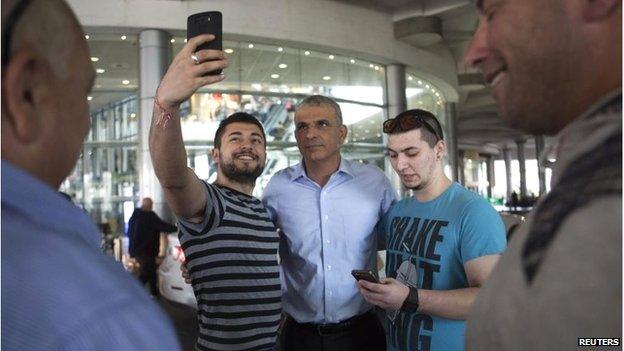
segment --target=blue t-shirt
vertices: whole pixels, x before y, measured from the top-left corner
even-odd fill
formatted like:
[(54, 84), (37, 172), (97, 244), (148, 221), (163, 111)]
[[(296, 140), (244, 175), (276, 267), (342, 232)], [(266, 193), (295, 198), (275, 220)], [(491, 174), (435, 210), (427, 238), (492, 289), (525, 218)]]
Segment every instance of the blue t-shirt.
[[(419, 288), (435, 290), (451, 290), (469, 287), (464, 268), (466, 262), (479, 257), (503, 252), (506, 246), (506, 240), (504, 226), (499, 215), (486, 200), (454, 182), (448, 189), (435, 199), (427, 202), (420, 202), (414, 198), (407, 198), (395, 204), (384, 217), (380, 223), (382, 231), (385, 236), (387, 250), (386, 275), (404, 281), (409, 285), (415, 285)], [(465, 321), (448, 319), (425, 314), (400, 312), (395, 316), (394, 321), (388, 320), (388, 350), (416, 350), (423, 351), (436, 350), (445, 351), (462, 350), (465, 330)]]

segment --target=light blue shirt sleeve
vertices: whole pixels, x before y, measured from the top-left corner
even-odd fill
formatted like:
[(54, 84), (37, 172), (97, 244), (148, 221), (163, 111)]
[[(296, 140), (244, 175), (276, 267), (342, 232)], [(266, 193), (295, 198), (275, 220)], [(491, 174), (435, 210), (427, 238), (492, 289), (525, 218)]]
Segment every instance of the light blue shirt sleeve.
[(381, 202), (381, 210), (380, 217), (381, 219), (398, 200), (398, 192), (395, 190), (387, 177), (383, 177), (383, 185), (384, 189), (383, 194), (383, 198)]
[(266, 187), (265, 186), (264, 192), (262, 197), (262, 201), (272, 221), (275, 223), (277, 218), (277, 197), (275, 193), (276, 189), (276, 184), (278, 181), (276, 175), (270, 179), (270, 180)]
[(506, 239), (504, 225), (500, 216), (488, 202), (481, 198), (471, 200), (464, 209), (464, 214), (462, 218), (460, 236), (460, 246), (459, 250), (462, 262), (465, 263), (471, 260), (482, 256), (498, 254), (502, 253), (506, 247)]
[(383, 196), (380, 209), (379, 221), (375, 227), (375, 233), (378, 241), (377, 250), (386, 250), (386, 238), (385, 221), (386, 215), (390, 209), (398, 200), (398, 193), (392, 186), (389, 179), (385, 176), (383, 186), (384, 187)]

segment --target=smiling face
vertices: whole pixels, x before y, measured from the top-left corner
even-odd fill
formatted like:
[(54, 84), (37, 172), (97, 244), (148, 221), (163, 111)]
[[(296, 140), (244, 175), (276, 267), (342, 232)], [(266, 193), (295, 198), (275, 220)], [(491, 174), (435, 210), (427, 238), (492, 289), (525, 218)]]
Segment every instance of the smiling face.
[(324, 104), (318, 105), (304, 105), (300, 106), (295, 115), (295, 125), (296, 129), (295, 134), (298, 147), (304, 159), (306, 165), (316, 162), (330, 162), (340, 158), (340, 148), (345, 139), (347, 134), (347, 130), (345, 126), (339, 123), (336, 113), (331, 106)]
[(513, 126), (537, 134), (551, 134), (562, 128), (560, 120), (566, 103), (574, 94), (575, 61), (578, 57), (578, 51), (573, 50), (575, 40), (572, 28), (572, 21), (567, 0), (484, 0), (481, 5), (480, 24), (466, 53), (466, 63), (479, 69), (492, 89), (492, 95), (498, 105), (501, 116)]
[(425, 189), (443, 174), (442, 170), (441, 159), (444, 155), (445, 151), (445, 146), (444, 141), (438, 141), (432, 148), (422, 137), (420, 129), (414, 129), (406, 132), (393, 134), (388, 134), (388, 151), (391, 165), (400, 177), (403, 184), (407, 189), (420, 190)]
[(234, 181), (245, 184), (254, 184), (257, 177), (261, 175), (264, 169), (266, 158), (266, 152), (265, 143), (262, 132), (258, 126), (250, 123), (235, 122), (226, 126), (221, 138), (221, 144), (219, 148), (213, 149), (213, 158), (218, 165), (219, 172)]

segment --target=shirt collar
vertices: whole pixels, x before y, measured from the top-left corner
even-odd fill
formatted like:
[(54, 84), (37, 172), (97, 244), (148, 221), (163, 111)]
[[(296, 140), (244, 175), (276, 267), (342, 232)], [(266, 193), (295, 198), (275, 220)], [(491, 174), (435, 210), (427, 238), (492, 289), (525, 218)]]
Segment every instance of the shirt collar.
[[(352, 162), (348, 160), (341, 156), (341, 160), (340, 163), (339, 168), (336, 173), (342, 173), (347, 175), (353, 178), (355, 173), (352, 167)], [(302, 177), (306, 177), (307, 179), (307, 175), (305, 172), (304, 161), (302, 160), (301, 162), (293, 167), (293, 171), (290, 177), (290, 181), (294, 181)]]
[(78, 207), (66, 199), (51, 187), (27, 172), (13, 165), (5, 160), (1, 160), (1, 179), (2, 207), (8, 206), (19, 212), (31, 221), (51, 230), (59, 232), (68, 232), (79, 237), (95, 247), (99, 246), (100, 239), (97, 235), (97, 229), (88, 216)]

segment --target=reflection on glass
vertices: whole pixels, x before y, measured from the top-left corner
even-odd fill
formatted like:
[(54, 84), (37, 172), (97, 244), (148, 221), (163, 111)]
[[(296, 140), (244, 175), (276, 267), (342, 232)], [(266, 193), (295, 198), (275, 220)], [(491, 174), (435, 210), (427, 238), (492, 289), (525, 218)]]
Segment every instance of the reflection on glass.
[[(227, 78), (220, 83), (202, 88), (181, 106), (182, 135), (187, 145), (188, 163), (201, 179), (212, 181), (216, 178), (216, 167), (210, 156), (214, 134), (220, 121), (236, 111), (245, 111), (257, 117), (264, 124), (268, 145), (267, 164), (264, 172), (258, 180), (254, 195), (260, 196), (272, 175), (279, 170), (301, 161), (294, 137), (294, 114), (296, 105), (307, 95), (320, 94), (335, 97), (341, 106), (344, 122), (348, 129), (348, 137), (342, 153), (347, 158), (384, 167), (384, 160), (381, 127), (383, 116), (383, 99), (385, 80), (385, 67), (377, 63), (329, 52), (244, 41), (224, 40), (223, 47), (229, 59), (229, 66), (224, 72)], [(96, 223), (105, 223), (116, 234), (124, 231), (124, 216), (138, 200), (137, 151), (139, 124), (137, 90), (139, 82), (137, 35), (117, 34), (93, 34), (89, 44), (92, 54), (100, 58), (96, 64), (97, 78), (94, 92), (90, 101), (92, 127), (82, 154), (72, 174), (60, 188), (73, 196), (74, 200), (86, 209)], [(184, 37), (175, 37), (171, 44), (173, 56), (185, 45)]]
[[(320, 94), (342, 99), (383, 105), (383, 87), (385, 83), (385, 66), (359, 59), (336, 54), (267, 44), (224, 40), (223, 46), (228, 58), (229, 66), (224, 72), (226, 79), (218, 84), (212, 85), (208, 89), (217, 91), (235, 90), (247, 92), (266, 92), (284, 94)], [(177, 39), (173, 46), (173, 55), (177, 54), (182, 48), (183, 42)]]
[(412, 74), (406, 74), (406, 87), (407, 109), (424, 109), (434, 114), (445, 128), (444, 107), (446, 100), (440, 90), (431, 83)]

